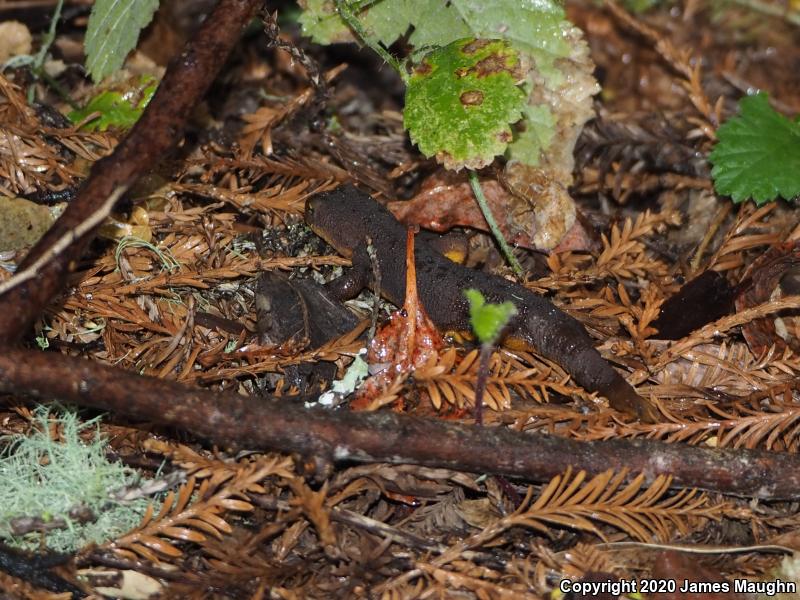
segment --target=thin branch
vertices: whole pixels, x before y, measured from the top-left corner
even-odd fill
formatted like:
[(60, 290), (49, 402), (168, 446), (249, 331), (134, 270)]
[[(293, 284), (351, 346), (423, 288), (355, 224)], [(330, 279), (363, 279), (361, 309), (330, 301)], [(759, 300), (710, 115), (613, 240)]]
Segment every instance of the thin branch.
[(192, 109), (206, 92), (245, 27), (262, 4), (262, 0), (220, 0), (216, 8), (184, 50), (170, 65), (155, 95), (139, 120), (111, 155), (95, 163), (77, 196), (53, 226), (28, 254), (20, 266), (21, 272), (36, 264), (44, 256), (50, 254), (53, 258), (36, 270), (36, 276), (15, 286), (0, 295), (0, 344), (12, 344), (27, 332), (46, 306), (63, 289), (68, 273), (74, 270), (83, 251), (94, 236), (97, 226), (88, 227), (86, 232), (71, 238), (68, 247), (54, 255), (51, 248), (104, 209), (104, 205), (116, 189), (128, 187), (152, 168), (179, 139)]
[(640, 439), (624, 439), (584, 442), (538, 433), (523, 433), (500, 427), (478, 427), (386, 412), (360, 413), (304, 408), (302, 403), (289, 400), (244, 397), (235, 393), (187, 388), (175, 382), (142, 376), (81, 359), (36, 351), (7, 349), (0, 354), (0, 392), (68, 402), (114, 412), (168, 426), (176, 426), (210, 442), (230, 447), (298, 453), (319, 477), (327, 475), (334, 463), (371, 462), (407, 463), (479, 473), (488, 473), (534, 481), (546, 481), (570, 468), (594, 475), (613, 469), (645, 474), (646, 481), (652, 482), (660, 475), (671, 476), (672, 486), (696, 488), (759, 499), (800, 499), (800, 455), (740, 449), (705, 448)]

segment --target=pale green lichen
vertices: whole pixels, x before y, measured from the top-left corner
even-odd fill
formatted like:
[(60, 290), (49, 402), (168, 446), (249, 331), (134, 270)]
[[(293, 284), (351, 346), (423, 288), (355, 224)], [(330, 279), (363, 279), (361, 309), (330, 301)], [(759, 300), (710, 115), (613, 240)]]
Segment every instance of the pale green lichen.
[[(6, 445), (0, 454), (0, 479), (4, 482), (0, 489), (0, 538), (10, 545), (28, 550), (38, 550), (43, 542), (48, 549), (58, 552), (72, 552), (89, 543), (101, 544), (130, 530), (140, 522), (148, 504), (147, 498), (123, 503), (114, 499), (112, 493), (131, 484), (137, 478), (134, 470), (106, 459), (107, 443), (98, 432), (99, 418), (81, 422), (75, 412), (64, 410), (52, 414), (47, 407), (38, 407), (34, 413), (36, 431), (30, 435), (5, 436), (2, 440)], [(20, 535), (11, 530), (15, 522), (19, 518), (35, 519), (46, 524), (62, 520), (64, 525), (44, 532), (35, 531)], [(79, 434), (93, 428), (97, 431), (90, 442), (83, 441)], [(69, 515), (78, 511), (91, 517), (87, 521)], [(59, 433), (54, 440), (53, 430)]]

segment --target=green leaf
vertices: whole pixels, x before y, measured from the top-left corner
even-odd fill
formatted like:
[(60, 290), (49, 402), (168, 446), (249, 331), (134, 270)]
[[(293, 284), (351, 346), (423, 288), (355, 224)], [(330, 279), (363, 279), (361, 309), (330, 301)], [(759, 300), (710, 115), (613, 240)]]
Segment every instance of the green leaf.
[(99, 113), (98, 117), (89, 121), (82, 126), (82, 130), (93, 131), (104, 131), (111, 127), (125, 130), (130, 128), (138, 120), (157, 89), (157, 81), (148, 75), (125, 82), (126, 90), (112, 89), (106, 90), (95, 96), (82, 109), (71, 112), (67, 117), (75, 124), (82, 122), (93, 113)]
[(526, 96), (517, 84), (521, 69), (517, 52), (502, 40), (475, 40), (470, 38), (459, 40), (429, 53), (417, 67), (410, 78), (406, 92), (404, 121), (412, 140), (426, 156), (434, 156), (449, 169), (480, 168), (490, 163), (496, 155), (503, 153), (512, 138), (511, 124), (521, 119)]
[(313, 41), (322, 44), (330, 44), (335, 42), (352, 41), (348, 28), (340, 18), (331, 0), (299, 0), (299, 4), (303, 10), (298, 20), (302, 27), (303, 35), (311, 37)]
[(86, 67), (96, 83), (121, 68), (126, 56), (136, 45), (140, 32), (151, 20), (159, 4), (159, 0), (96, 0), (91, 12), (85, 38)]
[[(555, 60), (566, 56), (570, 53), (570, 42), (565, 34), (571, 25), (565, 18), (563, 7), (555, 0), (502, 0), (490, 2), (483, 0), (453, 0), (449, 2), (432, 2), (428, 0), (377, 0), (356, 15), (368, 34), (388, 47), (414, 27), (408, 41), (415, 49), (415, 56), (432, 47), (440, 47), (467, 37), (508, 40), (517, 49), (530, 55), (536, 59), (538, 70), (559, 77), (559, 72), (554, 66)], [(328, 43), (352, 40), (345, 24), (339, 19), (332, 0), (300, 0), (304, 10), (300, 19), (304, 34), (312, 37), (318, 43)]]
[[(412, 61), (417, 63), (426, 52), (468, 37), (507, 40), (520, 54), (521, 61), (530, 65), (524, 81), (529, 102), (523, 118), (513, 130), (514, 138), (508, 146), (507, 155), (509, 161), (540, 167), (548, 177), (566, 187), (572, 183), (574, 145), (586, 121), (594, 115), (592, 96), (600, 90), (593, 76), (594, 65), (580, 30), (567, 21), (561, 3), (556, 0), (453, 0), (447, 2), (432, 2), (428, 0), (378, 0), (356, 14), (372, 43), (380, 42), (388, 46), (412, 29), (408, 42), (413, 46)], [(301, 20), (306, 34), (321, 42), (352, 41), (352, 35), (336, 14), (332, 0), (299, 0), (306, 10)]]
[(524, 121), (518, 129), (513, 142), (509, 145), (508, 154), (509, 158), (519, 160), (525, 164), (538, 165), (540, 157), (550, 145), (556, 131), (556, 117), (550, 107), (546, 104), (536, 105), (528, 104), (524, 109)]
[(718, 142), (708, 157), (713, 164), (712, 175), (718, 193), (731, 196), (736, 203), (752, 198), (759, 205), (780, 197), (790, 199), (800, 195), (800, 123), (788, 119), (770, 107), (767, 93), (742, 98), (739, 105), (740, 113), (720, 126), (717, 132)]
[(504, 0), (497, 2), (488, 2), (484, 0), (453, 0), (453, 3), (475, 37), (507, 39), (518, 50), (530, 55), (536, 60), (536, 69), (541, 73), (546, 73), (551, 77), (559, 77), (554, 65), (555, 59), (569, 56), (570, 46), (565, 36), (566, 31), (573, 26), (565, 18), (564, 10), (559, 3), (549, 0)]
[(388, 48), (394, 41), (405, 34), (411, 26), (414, 19), (420, 15), (420, 11), (426, 10), (431, 3), (429, 0), (382, 0), (373, 4), (367, 9), (360, 13), (359, 18), (370, 37), (382, 43)]
[[(418, 59), (434, 47), (443, 46), (460, 39), (470, 37), (478, 37), (464, 21), (453, 3), (441, 3), (422, 0), (416, 12), (411, 15), (411, 23), (414, 29), (409, 38), (409, 42), (414, 48), (413, 59)], [(499, 38), (503, 37), (495, 35), (487, 37)]]
[[(415, 30), (408, 41), (418, 50), (430, 46), (439, 46), (470, 35), (470, 30), (459, 16), (455, 8), (449, 3), (444, 5), (428, 0), (378, 0), (365, 9), (357, 13), (357, 17), (372, 40), (381, 42), (388, 47), (414, 26)], [(298, 0), (304, 11), (299, 19), (303, 29), (303, 34), (311, 37), (315, 42), (324, 44), (353, 41), (353, 37), (344, 22), (339, 18), (333, 0)]]
[(515, 305), (509, 301), (498, 304), (487, 304), (481, 292), (475, 289), (468, 289), (463, 291), (470, 304), (470, 323), (479, 341), (483, 344), (494, 344), (508, 322), (517, 312)]

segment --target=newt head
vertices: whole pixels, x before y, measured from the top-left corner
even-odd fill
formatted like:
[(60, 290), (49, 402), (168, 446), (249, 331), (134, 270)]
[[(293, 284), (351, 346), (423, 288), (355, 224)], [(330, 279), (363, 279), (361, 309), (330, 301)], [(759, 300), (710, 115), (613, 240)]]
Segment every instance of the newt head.
[(374, 231), (382, 218), (390, 217), (391, 223), (396, 224), (390, 214), (368, 194), (359, 190), (348, 183), (328, 192), (324, 192), (311, 197), (306, 201), (305, 212), (305, 220), (312, 231), (336, 249), (339, 253), (348, 258), (352, 257), (353, 250)]

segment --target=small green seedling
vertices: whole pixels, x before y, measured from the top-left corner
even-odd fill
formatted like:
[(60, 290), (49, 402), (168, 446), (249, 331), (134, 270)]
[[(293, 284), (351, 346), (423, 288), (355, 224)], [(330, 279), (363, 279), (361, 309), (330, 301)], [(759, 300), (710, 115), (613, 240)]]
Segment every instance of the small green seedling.
[(709, 156), (713, 166), (712, 174), (716, 191), (721, 194), (730, 196), (737, 203), (752, 198), (758, 206), (778, 198), (792, 199), (800, 195), (800, 119), (791, 120), (771, 108), (767, 94), (761, 93), (742, 98), (739, 105), (740, 113), (720, 126), (717, 132), (718, 142)]
[(517, 310), (514, 304), (508, 301), (498, 304), (486, 303), (485, 299), (481, 292), (475, 289), (466, 289), (464, 293), (470, 303), (470, 323), (479, 341), (484, 344), (494, 345), (511, 318), (517, 314)]
[[(75, 124), (82, 123), (81, 129), (89, 131), (104, 131), (111, 127), (122, 130), (126, 130), (133, 126), (141, 116), (145, 108), (154, 95), (157, 88), (157, 82), (153, 77), (143, 76), (137, 80), (126, 82), (127, 90), (111, 89), (102, 92), (94, 97), (81, 109), (72, 112), (67, 116)], [(94, 113), (98, 117), (86, 121)]]
[(466, 289), (464, 293), (470, 304), (470, 323), (481, 345), (479, 367), (475, 393), (475, 418), (477, 424), (482, 425), (482, 398), (485, 388), (489, 370), (489, 361), (494, 347), (511, 318), (517, 314), (517, 309), (513, 303), (508, 301), (498, 304), (487, 303), (481, 292), (475, 289)]

